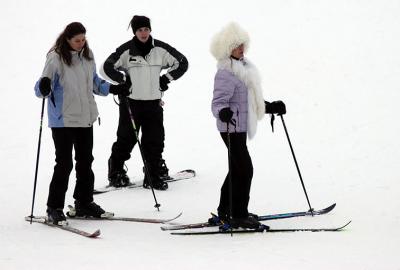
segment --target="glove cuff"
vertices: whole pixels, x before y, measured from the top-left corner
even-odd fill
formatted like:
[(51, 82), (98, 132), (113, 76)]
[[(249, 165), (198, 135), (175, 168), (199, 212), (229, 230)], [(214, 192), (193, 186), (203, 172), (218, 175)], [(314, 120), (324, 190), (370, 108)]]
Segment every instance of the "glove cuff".
[(174, 78), (168, 73), (167, 73), (162, 76), (164, 76), (168, 79), (168, 83), (174, 80)]

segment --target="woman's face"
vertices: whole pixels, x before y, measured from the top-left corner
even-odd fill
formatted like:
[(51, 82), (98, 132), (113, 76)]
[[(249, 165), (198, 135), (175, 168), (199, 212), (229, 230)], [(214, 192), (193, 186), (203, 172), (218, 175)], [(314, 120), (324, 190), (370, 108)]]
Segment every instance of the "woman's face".
[(138, 29), (137, 29), (135, 33), (135, 35), (138, 39), (140, 41), (143, 43), (146, 43), (149, 38), (151, 31), (148, 27), (142, 27)]
[(236, 58), (239, 59), (243, 58), (244, 56), (244, 45), (242, 44), (233, 50), (232, 51), (231, 55)]
[(86, 41), (85, 34), (79, 34), (74, 36), (70, 39), (67, 39), (67, 41), (71, 48), (75, 51), (81, 51), (84, 46)]

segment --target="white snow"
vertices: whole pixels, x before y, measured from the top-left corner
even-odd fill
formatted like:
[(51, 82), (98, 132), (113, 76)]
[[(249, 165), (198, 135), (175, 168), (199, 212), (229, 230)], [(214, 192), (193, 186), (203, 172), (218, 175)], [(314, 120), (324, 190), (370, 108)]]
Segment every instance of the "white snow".
[[(2, 208), (0, 220), (0, 269), (250, 269), (255, 266), (259, 269), (400, 269), (398, 258), (400, 244), (399, 161), (400, 157), (398, 107), (400, 96), (400, 2), (395, 0), (279, 1), (178, 1), (80, 1), (74, 0), (44, 1), (13, 0), (4, 2), (0, 10), (1, 54), (0, 161), (0, 204)], [(267, 222), (272, 228), (337, 226), (353, 220), (348, 229), (339, 233), (290, 233), (185, 237), (172, 235), (159, 229), (159, 225), (117, 222), (71, 221), (72, 225), (90, 231), (101, 228), (101, 239), (88, 239), (43, 225), (26, 223), (23, 217), (30, 214), (40, 118), (41, 100), (34, 96), (33, 87), (41, 73), (47, 52), (65, 26), (72, 21), (80, 21), (88, 28), (87, 36), (99, 66), (114, 49), (131, 37), (131, 30), (126, 30), (133, 14), (147, 14), (152, 20), (153, 36), (174, 46), (188, 57), (191, 69), (179, 80), (172, 83), (165, 94), (166, 160), (171, 172), (191, 167), (199, 173), (195, 179), (171, 184), (167, 192), (155, 192), (162, 208), (157, 213), (150, 190), (140, 189), (110, 193), (94, 197), (97, 203), (120, 216), (167, 218), (183, 211), (183, 216), (176, 221), (184, 223), (204, 221), (217, 208), (220, 187), (227, 170), (226, 150), (219, 136), (210, 110), (215, 62), (208, 50), (211, 36), (229, 21), (235, 20), (250, 32), (251, 44), (247, 56), (258, 66), (263, 78), (264, 97), (269, 100), (281, 99), (286, 103), (288, 112), (285, 119), (312, 206), (318, 210), (336, 202), (337, 206), (329, 215)], [(306, 210), (308, 206), (299, 180), (281, 122), (277, 119), (273, 134), (267, 116), (260, 124), (256, 138), (248, 143), (255, 169), (249, 209), (260, 214)], [(97, 186), (106, 185), (106, 164), (115, 135), (119, 110), (110, 97), (96, 97), (101, 117), (101, 126), (95, 125), (94, 168)], [(54, 164), (54, 147), (45, 115), (35, 207), (35, 215), (45, 214), (48, 187)], [(130, 177), (136, 179), (142, 178), (142, 163), (136, 147), (128, 163)], [(72, 173), (66, 203), (73, 203), (74, 172)]]

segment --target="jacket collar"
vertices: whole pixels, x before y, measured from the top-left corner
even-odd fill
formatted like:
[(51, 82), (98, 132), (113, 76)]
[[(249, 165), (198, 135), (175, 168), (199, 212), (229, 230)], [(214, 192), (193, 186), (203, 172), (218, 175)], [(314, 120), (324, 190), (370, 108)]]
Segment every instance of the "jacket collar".
[(144, 57), (150, 52), (153, 47), (154, 49), (154, 40), (150, 34), (150, 36), (146, 43), (142, 43), (142, 42), (138, 40), (136, 36), (135, 35), (131, 41), (130, 51), (129, 49), (129, 51), (130, 55), (135, 56), (140, 56)]

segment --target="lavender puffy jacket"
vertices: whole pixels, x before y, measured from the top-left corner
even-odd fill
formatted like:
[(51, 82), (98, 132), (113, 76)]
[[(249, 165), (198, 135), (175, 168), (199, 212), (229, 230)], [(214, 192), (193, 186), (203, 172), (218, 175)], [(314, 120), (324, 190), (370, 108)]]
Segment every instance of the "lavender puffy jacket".
[(219, 119), (219, 112), (222, 108), (229, 107), (233, 112), (233, 118), (236, 122), (236, 127), (230, 123), (229, 128), (229, 133), (240, 132), (247, 132), (248, 103), (248, 90), (245, 84), (240, 80), (230, 71), (223, 69), (219, 69), (215, 75), (213, 96), (212, 103), (212, 113), (217, 119), (217, 127), (220, 132), (227, 132), (227, 124), (223, 122)]

